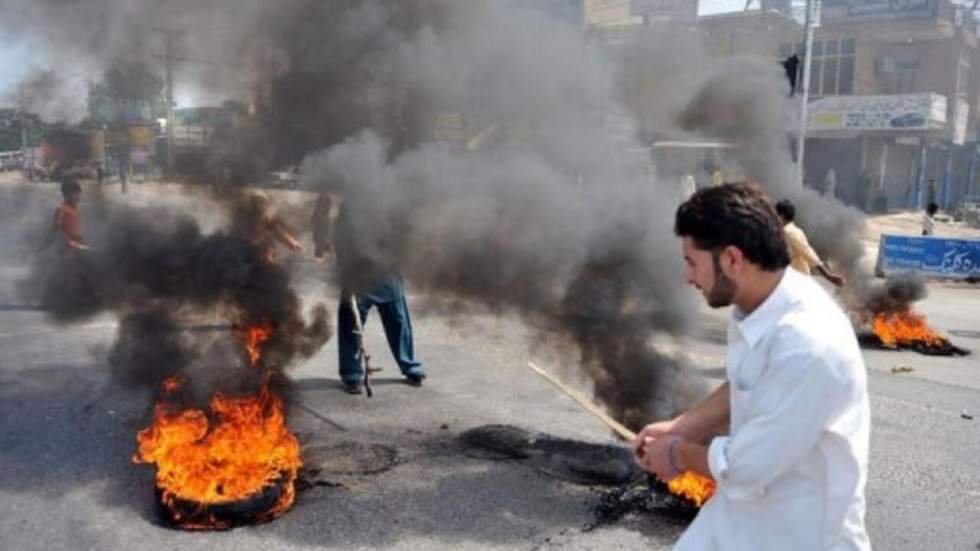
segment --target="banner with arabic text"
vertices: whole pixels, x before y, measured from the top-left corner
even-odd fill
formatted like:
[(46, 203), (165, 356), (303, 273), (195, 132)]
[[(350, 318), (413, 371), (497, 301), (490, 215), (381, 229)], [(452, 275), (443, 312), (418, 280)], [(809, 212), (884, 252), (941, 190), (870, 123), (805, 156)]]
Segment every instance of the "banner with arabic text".
[(880, 275), (896, 275), (909, 274), (932, 277), (961, 279), (970, 278), (980, 278), (980, 239), (956, 239), (940, 237), (920, 237), (892, 235), (882, 234), (880, 242), (876, 272)]

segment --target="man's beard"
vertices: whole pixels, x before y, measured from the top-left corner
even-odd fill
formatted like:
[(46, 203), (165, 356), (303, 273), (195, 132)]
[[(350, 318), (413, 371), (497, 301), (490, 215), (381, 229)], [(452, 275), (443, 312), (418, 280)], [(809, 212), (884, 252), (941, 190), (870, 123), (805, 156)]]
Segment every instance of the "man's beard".
[(718, 258), (718, 253), (713, 254), (714, 280), (713, 284), (709, 292), (705, 295), (708, 305), (713, 308), (719, 308), (731, 305), (737, 290), (737, 285), (722, 272)]

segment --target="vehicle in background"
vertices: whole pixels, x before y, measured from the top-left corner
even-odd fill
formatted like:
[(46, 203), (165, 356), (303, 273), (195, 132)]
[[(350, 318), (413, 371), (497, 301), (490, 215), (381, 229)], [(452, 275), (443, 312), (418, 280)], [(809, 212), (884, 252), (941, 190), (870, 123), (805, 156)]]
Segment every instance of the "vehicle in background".
[(22, 167), (23, 160), (22, 152), (18, 150), (10, 151), (0, 152), (0, 172), (4, 172), (18, 170)]
[(95, 164), (103, 158), (104, 137), (102, 131), (65, 128), (49, 131), (42, 141), (39, 159), (35, 159), (35, 164), (41, 168), (41, 172), (56, 180), (66, 176), (82, 179), (90, 179), (95, 178)]

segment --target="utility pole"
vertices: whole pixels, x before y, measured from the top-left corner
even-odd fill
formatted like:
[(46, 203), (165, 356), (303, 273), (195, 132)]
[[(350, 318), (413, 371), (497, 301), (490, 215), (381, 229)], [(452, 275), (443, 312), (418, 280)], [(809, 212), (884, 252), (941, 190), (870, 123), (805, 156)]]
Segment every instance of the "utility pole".
[(157, 28), (153, 30), (162, 34), (164, 39), (164, 53), (163, 57), (165, 65), (166, 83), (166, 104), (167, 112), (166, 135), (167, 150), (166, 163), (166, 172), (169, 177), (173, 175), (174, 125), (174, 71), (177, 62), (183, 60), (177, 56), (176, 46), (179, 39), (184, 35), (186, 31), (161, 28)]
[(806, 5), (804, 39), (804, 60), (801, 87), (801, 102), (799, 128), (797, 141), (796, 170), (796, 182), (799, 187), (803, 188), (804, 166), (804, 157), (806, 130), (808, 119), (809, 86), (811, 69), (812, 47), (814, 31), (815, 27), (819, 26), (820, 4), (821, 0), (806, 0)]
[(20, 125), (21, 143), (21, 150), (22, 158), (26, 154), (27, 144), (27, 128), (26, 105), (26, 100), (23, 83), (19, 88), (19, 94), (18, 101)]
[(21, 162), (22, 178), (25, 176), (33, 180), (33, 168), (34, 164), (33, 151), (30, 159), (28, 161), (28, 138), (27, 127), (28, 119), (26, 111), (27, 102), (25, 91), (25, 85), (21, 84), (18, 89), (18, 105), (19, 111), (18, 116), (20, 124), (21, 150)]

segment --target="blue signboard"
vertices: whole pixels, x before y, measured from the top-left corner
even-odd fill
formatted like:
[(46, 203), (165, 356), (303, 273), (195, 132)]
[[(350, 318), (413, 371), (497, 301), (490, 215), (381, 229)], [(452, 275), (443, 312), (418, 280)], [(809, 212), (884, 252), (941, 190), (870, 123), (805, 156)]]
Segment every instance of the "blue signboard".
[(936, 237), (919, 237), (882, 234), (880, 242), (876, 272), (882, 275), (916, 274), (921, 276), (962, 279), (969, 278), (980, 278), (980, 240)]

